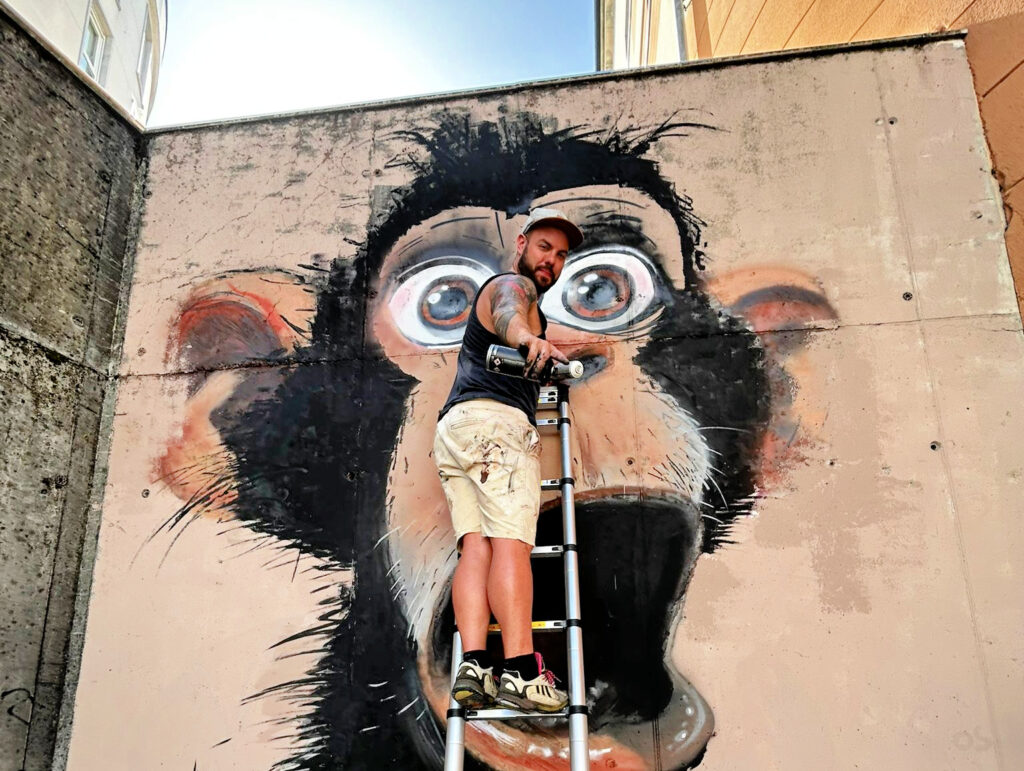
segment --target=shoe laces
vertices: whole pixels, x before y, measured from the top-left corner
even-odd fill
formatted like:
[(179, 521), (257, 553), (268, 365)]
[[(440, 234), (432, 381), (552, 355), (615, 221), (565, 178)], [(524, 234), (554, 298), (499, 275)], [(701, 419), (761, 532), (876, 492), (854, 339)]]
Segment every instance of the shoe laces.
[(547, 681), (549, 685), (554, 686), (559, 680), (551, 671), (545, 668), (541, 653), (535, 652), (535, 655), (540, 675), (542, 677)]

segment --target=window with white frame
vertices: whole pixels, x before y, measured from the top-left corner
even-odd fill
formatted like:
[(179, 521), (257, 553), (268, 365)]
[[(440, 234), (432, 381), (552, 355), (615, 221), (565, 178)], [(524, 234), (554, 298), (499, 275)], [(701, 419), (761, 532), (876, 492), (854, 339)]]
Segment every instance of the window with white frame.
[(137, 73), (140, 90), (141, 102), (143, 108), (149, 104), (152, 81), (153, 46), (153, 38), (149, 8), (147, 6), (144, 17), (143, 32), (137, 68)]
[(91, 4), (87, 18), (83, 38), (79, 64), (86, 73), (95, 80), (101, 82), (103, 58), (109, 38), (109, 30), (98, 8)]

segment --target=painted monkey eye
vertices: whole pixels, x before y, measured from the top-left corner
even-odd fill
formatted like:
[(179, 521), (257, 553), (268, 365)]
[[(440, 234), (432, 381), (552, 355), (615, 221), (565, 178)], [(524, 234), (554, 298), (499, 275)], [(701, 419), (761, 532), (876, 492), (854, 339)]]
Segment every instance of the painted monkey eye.
[(427, 326), (442, 330), (462, 325), (467, 322), (475, 295), (478, 287), (467, 279), (459, 277), (443, 278), (434, 279), (424, 290), (420, 306), (420, 318)]
[(542, 309), (549, 318), (562, 324), (593, 332), (622, 332), (649, 317), (662, 306), (655, 301), (660, 283), (657, 271), (645, 254), (628, 247), (613, 245), (603, 245), (574, 256), (567, 262), (557, 283), (546, 293), (542, 302)]
[(562, 298), (563, 307), (572, 315), (585, 321), (601, 321), (617, 318), (627, 311), (633, 292), (631, 279), (628, 273), (615, 265), (599, 265), (584, 271), (577, 272), (563, 289)]
[(435, 259), (417, 266), (399, 276), (388, 303), (392, 317), (404, 336), (410, 340), (425, 346), (451, 346), (460, 343), (477, 292), (482, 284), (493, 274), (493, 270), (477, 261), (462, 257), (453, 256)]

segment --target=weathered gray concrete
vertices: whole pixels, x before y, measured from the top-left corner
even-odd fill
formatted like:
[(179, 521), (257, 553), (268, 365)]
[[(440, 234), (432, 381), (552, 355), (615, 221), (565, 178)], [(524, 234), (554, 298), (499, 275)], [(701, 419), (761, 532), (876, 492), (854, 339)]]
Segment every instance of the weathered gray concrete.
[[(73, 566), (81, 546), (80, 525), (89, 490), (103, 379), (92, 371), (61, 358), (31, 342), (0, 330), (0, 422), (6, 441), (0, 468), (5, 502), (0, 528), (4, 614), (0, 619), (0, 659), (3, 663), (4, 705), (16, 707), (5, 715), (3, 730), (5, 761), (20, 769), (24, 761), (17, 758), (27, 739), (29, 718), (56, 714), (41, 703), (54, 704), (53, 690), (61, 686), (68, 611), (75, 589)], [(46, 629), (48, 620), (56, 628)]]
[(52, 752), (96, 452), (100, 413), (114, 356), (117, 309), (123, 277), (131, 209), (140, 156), (139, 135), (49, 53), (22, 32), (0, 10), (0, 240), (0, 426), (5, 440), (0, 466), (3, 505), (0, 512), (0, 770), (49, 768)]

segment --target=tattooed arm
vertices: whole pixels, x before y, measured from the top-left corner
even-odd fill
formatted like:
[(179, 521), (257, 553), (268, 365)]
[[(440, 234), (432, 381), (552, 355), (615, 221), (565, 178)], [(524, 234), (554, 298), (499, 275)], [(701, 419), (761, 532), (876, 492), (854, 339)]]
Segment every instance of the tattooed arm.
[(498, 277), (492, 284), (488, 305), (492, 331), (506, 344), (523, 352), (527, 359), (526, 376), (533, 376), (542, 372), (551, 359), (567, 363), (567, 357), (549, 342), (538, 337), (530, 328), (530, 314), (538, 302), (537, 291), (532, 281), (520, 275), (507, 275)]
[(494, 333), (507, 345), (517, 348), (522, 345), (527, 345), (535, 335), (531, 332), (529, 324), (529, 312), (538, 300), (536, 289), (531, 281), (523, 276), (513, 275), (505, 275), (497, 278), (490, 294), (489, 309)]

